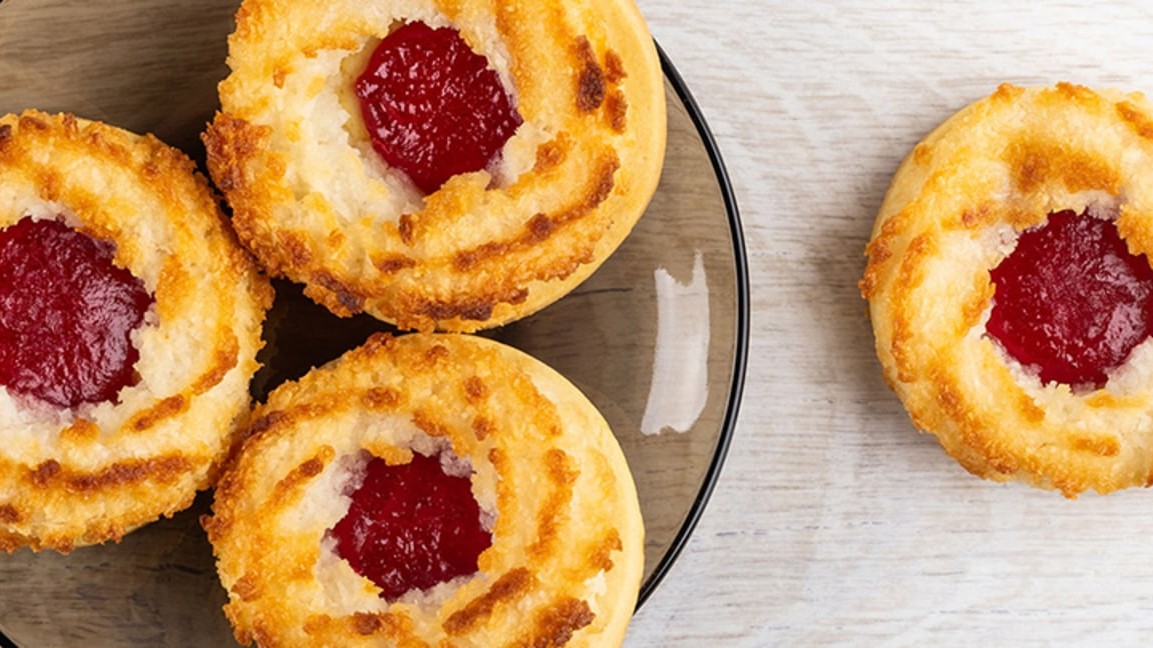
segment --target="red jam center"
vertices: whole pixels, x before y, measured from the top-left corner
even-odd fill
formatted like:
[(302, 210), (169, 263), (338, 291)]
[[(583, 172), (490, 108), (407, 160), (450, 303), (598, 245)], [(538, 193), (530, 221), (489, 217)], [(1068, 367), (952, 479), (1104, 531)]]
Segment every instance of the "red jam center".
[(1046, 225), (1022, 233), (1015, 251), (990, 273), (995, 287), (995, 299), (987, 329), (1013, 357), (1025, 365), (1038, 368), (1041, 381), (1100, 387), (1107, 381), (1106, 372), (1122, 364), (1136, 346), (1150, 336), (1153, 319), (1153, 271), (1144, 255), (1131, 255), (1113, 222), (1066, 210), (1051, 214)]
[(439, 458), (414, 454), (413, 462), (389, 467), (382, 459), (374, 458), (369, 462), (363, 485), (353, 494), (349, 512), (332, 530), (337, 544), (337, 552), (359, 574), (371, 580), (382, 590), (381, 597), (391, 601), (414, 589), (424, 590), (457, 577), (476, 573), (478, 556), (491, 545), (491, 534), (482, 527), (479, 507), (471, 492), (469, 478), (448, 476), (441, 467)]
[(113, 248), (57, 221), (25, 218), (0, 232), (0, 383), (13, 392), (34, 397), (62, 408), (113, 400), (121, 389), (135, 382), (133, 367), (139, 354), (130, 339), (131, 331), (139, 326), (152, 302), (141, 281), (126, 270), (112, 265)]
[(401, 26), (382, 40), (354, 86), (375, 151), (391, 166), (405, 172), (422, 191), (431, 194), (453, 175), (485, 169), (522, 122), (495, 71), (488, 68), (486, 58), (473, 52), (453, 28), (432, 29), (424, 23), (414, 22)]

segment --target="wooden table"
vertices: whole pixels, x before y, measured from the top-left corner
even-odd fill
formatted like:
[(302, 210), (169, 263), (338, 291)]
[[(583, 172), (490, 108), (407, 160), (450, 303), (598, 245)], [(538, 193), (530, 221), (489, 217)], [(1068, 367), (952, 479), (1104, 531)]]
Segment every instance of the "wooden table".
[(741, 418), (722, 478), (688, 548), (631, 626), (629, 646), (922, 645), (1137, 644), (1153, 625), (1153, 563), (1144, 553), (1153, 532), (1153, 493), (1138, 490), (1068, 501), (1054, 493), (981, 481), (965, 473), (928, 436), (917, 434), (896, 398), (883, 385), (858, 284), (870, 227), (895, 166), (920, 137), (958, 108), (993, 91), (1003, 80), (1031, 86), (1061, 81), (1153, 92), (1153, 5), (1139, 2), (880, 2), (639, 0), (654, 33), (693, 90), (725, 156), (742, 212), (751, 270), (753, 339)]

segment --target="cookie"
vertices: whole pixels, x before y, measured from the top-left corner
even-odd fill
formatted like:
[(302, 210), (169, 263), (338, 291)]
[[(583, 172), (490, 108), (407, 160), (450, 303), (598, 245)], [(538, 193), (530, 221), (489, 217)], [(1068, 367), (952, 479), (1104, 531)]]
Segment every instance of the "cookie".
[(515, 645), (619, 646), (635, 605), (643, 563), (643, 528), (636, 493), (624, 456), (602, 416), (574, 386), (539, 361), (502, 344), (474, 336), (418, 333), (395, 338), (380, 333), (339, 359), (275, 390), (255, 411), (243, 447), (217, 490), (212, 515), (203, 519), (230, 602), (224, 607), (240, 643), (264, 646), (332, 645), (492, 646)]
[(50, 548), (65, 552), (79, 546), (115, 540), (137, 527), (190, 506), (197, 491), (212, 485), (250, 403), (248, 384), (256, 369), (263, 316), (273, 297), (268, 282), (228, 228), (217, 199), (187, 157), (154, 138), (68, 115), (50, 115), (30, 110), (0, 119), (0, 384), (0, 549)]
[(888, 383), (901, 399), (917, 427), (937, 436), (945, 450), (971, 473), (997, 481), (1018, 480), (1073, 496), (1090, 489), (1102, 493), (1153, 482), (1153, 349), (1148, 342), (1153, 314), (1153, 278), (1148, 255), (1153, 249), (1153, 116), (1153, 107), (1143, 95), (1064, 84), (1042, 88), (999, 87), (994, 94), (959, 111), (918, 144), (896, 172), (873, 229), (861, 291), (869, 303), (877, 351)]
[(487, 2), (305, 2), (298, 0), (246, 0), (239, 9), (236, 29), (229, 42), (230, 76), (219, 86), (222, 108), (204, 135), (211, 174), (228, 199), (239, 236), (271, 273), (304, 284), (306, 294), (342, 317), (364, 311), (403, 329), (473, 331), (521, 319), (560, 298), (592, 273), (626, 238), (656, 189), (662, 167), (666, 133), (664, 85), (655, 46), (633, 1), (545, 2), (506, 5)]

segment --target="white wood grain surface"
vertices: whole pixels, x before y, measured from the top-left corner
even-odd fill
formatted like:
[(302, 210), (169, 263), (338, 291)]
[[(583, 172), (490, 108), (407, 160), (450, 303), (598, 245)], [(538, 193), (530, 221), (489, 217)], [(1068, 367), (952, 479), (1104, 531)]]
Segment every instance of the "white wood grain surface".
[(720, 142), (742, 210), (752, 284), (752, 339), (747, 386), (737, 433), (719, 487), (685, 552), (631, 626), (629, 646), (924, 645), (1136, 645), (1153, 629), (1153, 563), (1146, 551), (1153, 538), (1153, 493), (1139, 490), (1067, 501), (1058, 495), (1015, 485), (997, 485), (968, 476), (930, 438), (917, 433), (880, 377), (864, 305), (855, 286), (864, 265), (863, 248), (892, 171), (914, 142), (950, 113), (1006, 81), (1034, 85), (1063, 80), (1153, 93), (1153, 4), (1140, 2), (882, 2), (639, 0), (655, 35), (684, 76)]

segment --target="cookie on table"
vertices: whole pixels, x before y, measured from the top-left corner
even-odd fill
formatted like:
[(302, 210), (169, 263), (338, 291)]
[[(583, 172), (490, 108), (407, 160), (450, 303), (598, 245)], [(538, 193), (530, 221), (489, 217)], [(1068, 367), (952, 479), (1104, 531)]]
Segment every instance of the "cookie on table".
[(634, 1), (499, 3), (471, 0), (460, 2), (305, 2), (301, 0), (245, 0), (229, 43), (230, 76), (219, 86), (222, 108), (205, 134), (210, 172), (230, 203), (239, 237), (272, 273), (303, 284), (308, 295), (341, 317), (364, 311), (404, 329), (470, 331), (496, 326), (531, 314), (563, 296), (594, 271), (624, 241), (653, 195), (662, 169), (666, 130), (664, 83), (654, 44)]
[(1015, 480), (1060, 491), (1069, 498), (1089, 489), (1101, 493), (1153, 483), (1153, 273), (1149, 262), (1153, 239), (1153, 105), (1143, 95), (1064, 84), (1041, 88), (999, 87), (995, 93), (961, 110), (917, 144), (896, 172), (873, 229), (861, 291), (869, 303), (876, 344), (886, 380), (901, 399), (917, 427), (937, 436), (945, 450), (971, 473), (997, 481)]

